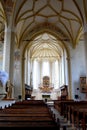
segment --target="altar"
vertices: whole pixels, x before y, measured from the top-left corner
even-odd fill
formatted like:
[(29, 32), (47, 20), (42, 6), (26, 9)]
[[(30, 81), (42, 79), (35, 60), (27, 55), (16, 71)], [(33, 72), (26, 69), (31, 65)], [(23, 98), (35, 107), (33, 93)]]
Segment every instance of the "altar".
[(42, 99), (45, 100), (47, 99), (48, 100), (52, 99), (51, 98), (51, 93), (42, 93)]
[(50, 92), (51, 94), (52, 89), (53, 91), (54, 86), (51, 82), (50, 84), (50, 80), (49, 76), (44, 76), (43, 79), (43, 83), (40, 83), (39, 85), (39, 89), (40, 89), (42, 93), (47, 93), (47, 96)]
[(39, 85), (40, 92), (41, 91), (43, 101), (44, 100), (50, 100), (51, 98), (51, 93), (54, 87), (52, 83), (50, 83), (50, 79), (49, 76), (44, 76), (43, 78), (43, 82)]

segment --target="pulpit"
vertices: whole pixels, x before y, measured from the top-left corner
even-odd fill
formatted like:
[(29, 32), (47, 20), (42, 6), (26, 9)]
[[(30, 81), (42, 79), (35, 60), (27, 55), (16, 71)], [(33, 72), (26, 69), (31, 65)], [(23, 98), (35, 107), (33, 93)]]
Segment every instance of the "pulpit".
[(61, 93), (61, 99), (68, 99), (68, 86), (66, 85), (64, 85), (60, 87)]

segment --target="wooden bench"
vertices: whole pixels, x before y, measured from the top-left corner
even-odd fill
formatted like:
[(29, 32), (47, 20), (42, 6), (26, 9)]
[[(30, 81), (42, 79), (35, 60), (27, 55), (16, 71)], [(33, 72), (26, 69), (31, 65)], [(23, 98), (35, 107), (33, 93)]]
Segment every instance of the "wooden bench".
[(55, 101), (54, 105), (55, 103), (55, 107), (58, 111), (59, 109), (60, 114), (67, 118), (67, 121), (71, 121), (69, 122), (72, 123), (72, 126), (76, 126), (78, 129), (79, 126), (85, 128), (82, 130), (86, 130), (87, 128), (86, 123), (87, 125), (87, 101), (78, 101), (80, 102), (76, 101), (72, 101), (68, 100), (70, 101), (64, 100), (66, 101)]
[[(78, 105), (71, 108), (72, 110), (71, 116), (72, 124), (74, 124), (74, 127), (75, 125), (78, 129), (79, 126), (82, 127), (80, 126), (84, 127), (85, 129), (87, 122), (87, 105), (85, 106), (83, 105), (82, 107), (81, 103), (78, 108)], [(84, 121), (84, 126), (83, 126), (83, 122), (81, 121)]]
[(15, 121), (17, 122), (0, 122), (0, 127), (7, 127), (5, 128), (10, 127), (22, 127), (20, 128), (25, 127), (36, 127), (34, 128), (38, 127), (42, 127), (40, 128), (47, 127), (54, 127), (58, 129), (59, 130), (57, 127), (57, 125), (52, 121), (37, 121), (39, 122), (35, 121), (27, 122), (28, 121), (23, 122), (19, 122)]
[(32, 106), (32, 102), (27, 102), (29, 101), (25, 102), (24, 101), (22, 102), (18, 102), (14, 104), (14, 105), (7, 108), (3, 109), (0, 110), (0, 127), (58, 127), (56, 122), (54, 118), (52, 116), (51, 111), (50, 113), (49, 108), (40, 101), (39, 102), (37, 101), (38, 102), (34, 101)]

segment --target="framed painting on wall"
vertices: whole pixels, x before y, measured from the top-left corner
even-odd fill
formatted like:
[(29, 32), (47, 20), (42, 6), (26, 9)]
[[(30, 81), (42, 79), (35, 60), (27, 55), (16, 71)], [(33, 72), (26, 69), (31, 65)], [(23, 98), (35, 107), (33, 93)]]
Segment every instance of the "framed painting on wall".
[(83, 93), (87, 93), (87, 77), (83, 76), (85, 77), (80, 77), (80, 84), (81, 92)]

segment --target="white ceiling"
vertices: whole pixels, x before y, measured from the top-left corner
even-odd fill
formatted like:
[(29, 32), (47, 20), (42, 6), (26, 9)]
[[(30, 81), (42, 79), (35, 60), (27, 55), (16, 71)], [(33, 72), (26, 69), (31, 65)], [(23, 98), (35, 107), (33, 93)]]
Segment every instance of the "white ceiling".
[[(13, 26), (15, 27), (16, 41), (17, 46), (20, 47), (22, 44), (23, 40), (27, 40), (28, 43), (30, 41), (28, 41), (30, 33), (30, 32), (35, 31), (33, 30), (37, 27), (39, 30), (39, 27), (43, 26), (43, 30), (45, 26), (49, 26), (53, 28), (58, 31), (59, 38), (62, 40), (67, 39), (69, 40), (69, 44), (73, 47), (75, 47), (78, 43), (83, 34), (84, 30), (84, 26), (86, 26), (87, 20), (87, 0), (1, 0), (0, 3), (0, 40), (3, 39), (4, 29), (4, 24), (7, 23), (8, 23), (9, 16), (13, 17)], [(42, 43), (41, 46), (39, 43), (39, 47), (41, 53)], [(50, 50), (52, 46), (52, 42), (49, 48)], [(49, 42), (48, 40), (46, 46), (48, 46)], [(58, 50), (58, 55), (60, 55), (59, 51)], [(56, 45), (54, 41), (53, 43)], [(40, 54), (42, 55), (40, 52), (39, 56)], [(43, 47), (44, 49), (44, 46)], [(55, 49), (54, 50), (55, 52)]]

